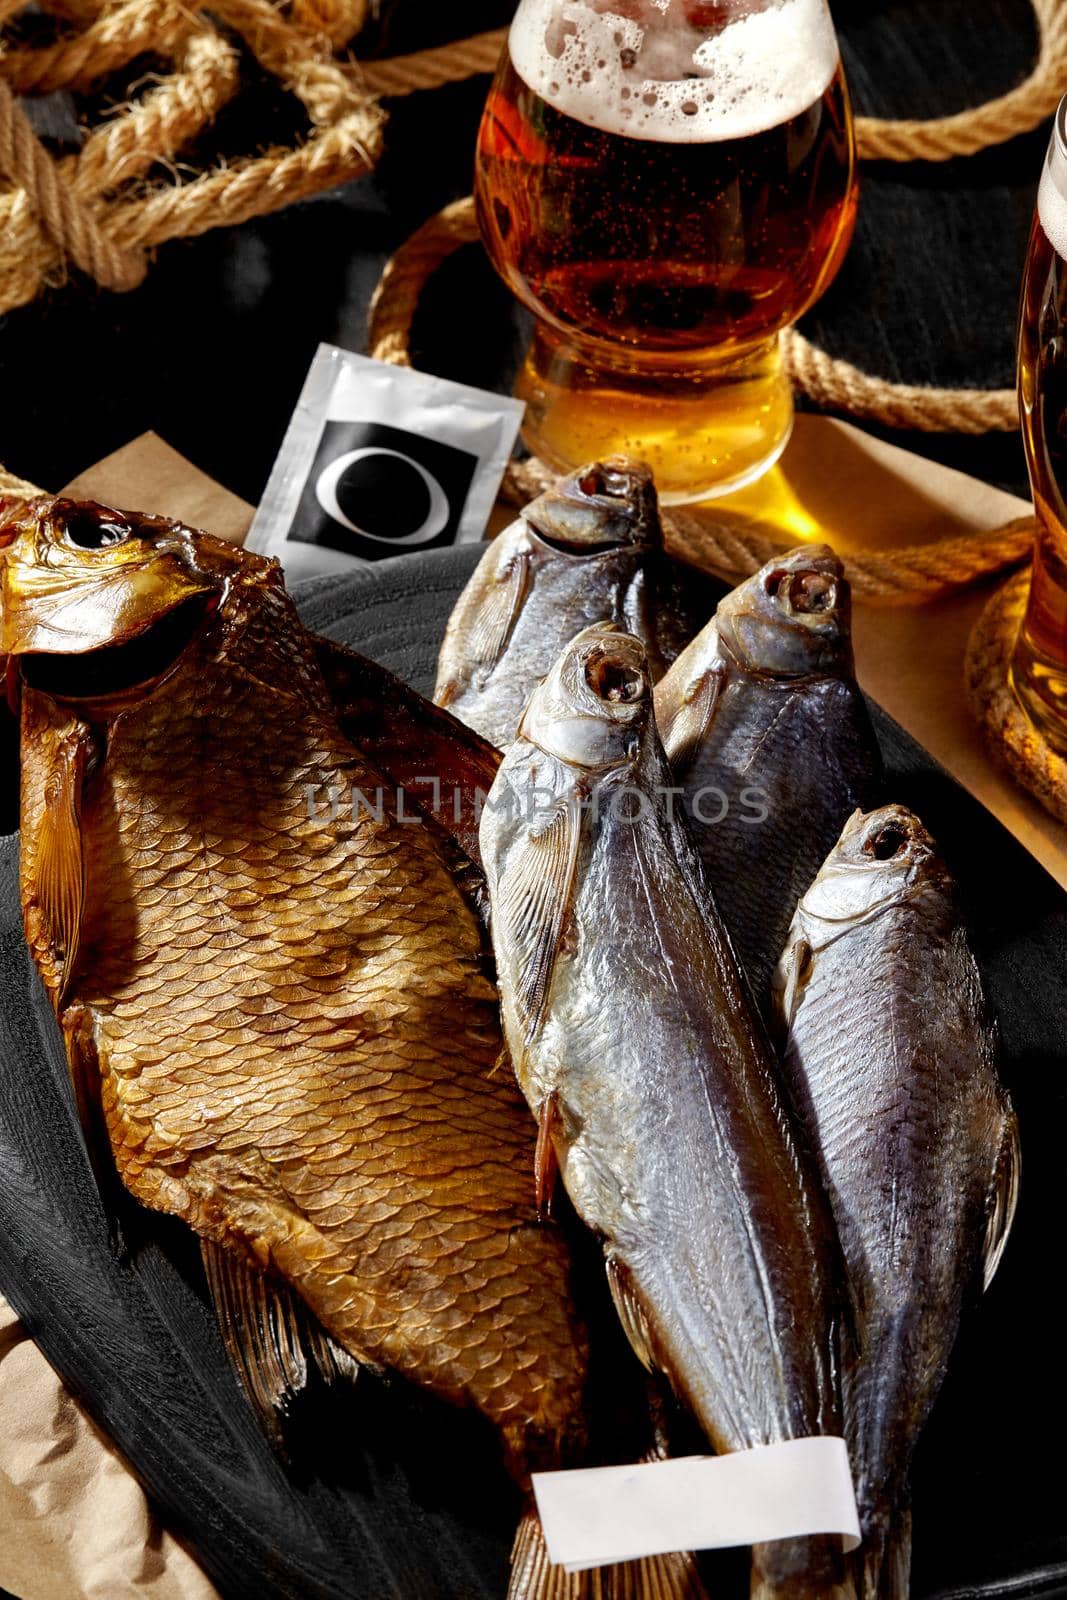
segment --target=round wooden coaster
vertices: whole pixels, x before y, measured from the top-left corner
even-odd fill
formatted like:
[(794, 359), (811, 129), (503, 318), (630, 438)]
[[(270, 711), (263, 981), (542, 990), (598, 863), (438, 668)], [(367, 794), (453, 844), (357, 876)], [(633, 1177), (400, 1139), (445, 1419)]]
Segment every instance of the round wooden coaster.
[(1009, 668), (1029, 597), (1030, 575), (1028, 570), (1018, 574), (994, 595), (978, 620), (970, 638), (965, 667), (966, 685), (970, 706), (994, 755), (1007, 767), (1017, 781), (1037, 797), (1046, 808), (1061, 821), (1067, 822), (1067, 759), (1052, 748), (1022, 710), (1009, 681)]

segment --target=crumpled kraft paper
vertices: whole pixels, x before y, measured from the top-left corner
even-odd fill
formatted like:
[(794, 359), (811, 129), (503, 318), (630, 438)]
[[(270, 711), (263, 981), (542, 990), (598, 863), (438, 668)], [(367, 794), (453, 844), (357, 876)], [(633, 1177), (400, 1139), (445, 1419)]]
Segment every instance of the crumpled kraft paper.
[(215, 1600), (216, 1592), (187, 1551), (158, 1525), (141, 1488), (104, 1437), (84, 1415), (29, 1338), (6, 1301), (0, 1298), (0, 1587), (23, 1600)]
[[(161, 1529), (136, 1482), (93, 1424), (81, 1412), (0, 1298), (0, 1586), (23, 1600), (209, 1600), (216, 1593), (191, 1557)], [(846, 423), (802, 415), (784, 461), (762, 484), (720, 504), (796, 541), (827, 539), (844, 555), (866, 548), (891, 548), (999, 526), (1029, 512), (1024, 501), (874, 438)], [(864, 687), (1015, 834), (1067, 889), (1067, 831), (1002, 773), (987, 752), (966, 708), (962, 680), (963, 655), (971, 627), (991, 591), (988, 585), (937, 605), (901, 610), (857, 606), (855, 633), (859, 678)], [(146, 434), (79, 476), (66, 491), (129, 509), (170, 515), (239, 543), (246, 534), (254, 509), (198, 470), (153, 434)]]

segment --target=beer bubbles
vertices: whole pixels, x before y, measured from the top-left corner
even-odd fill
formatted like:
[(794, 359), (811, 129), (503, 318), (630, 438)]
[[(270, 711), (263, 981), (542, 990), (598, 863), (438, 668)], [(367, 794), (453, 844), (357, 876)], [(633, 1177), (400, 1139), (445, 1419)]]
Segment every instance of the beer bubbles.
[(521, 0), (478, 137), (476, 194), (485, 243), (499, 272), (538, 321), (517, 391), (527, 404), (524, 434), (528, 446), (559, 470), (619, 452), (650, 461), (666, 501), (685, 501), (725, 492), (760, 475), (782, 452), (791, 430), (794, 403), (781, 358), (779, 335), (811, 305), (835, 274), (852, 234), (856, 200), (854, 137), (836, 38), (823, 0)]

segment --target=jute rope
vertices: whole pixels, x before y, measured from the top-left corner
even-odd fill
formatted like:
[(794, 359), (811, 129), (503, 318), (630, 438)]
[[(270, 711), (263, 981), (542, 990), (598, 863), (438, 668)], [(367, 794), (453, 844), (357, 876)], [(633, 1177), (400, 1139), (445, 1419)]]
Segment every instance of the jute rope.
[[(907, 430), (980, 434), (992, 431), (1012, 431), (1019, 425), (1015, 391), (954, 390), (892, 383), (863, 373), (847, 362), (829, 356), (791, 329), (785, 337), (787, 367), (795, 387), (820, 406)], [(417, 230), (387, 265), (371, 307), (370, 346), (379, 359), (406, 362), (411, 322), (425, 282), (452, 252), (480, 238), (473, 200), (469, 197), (447, 207)]]
[[(369, 9), (368, 0), (292, 0), (287, 14), (269, 0), (212, 0), (210, 14), (190, 8), (183, 0), (52, 0), (46, 8), (81, 27), (39, 48), (8, 48), (0, 37), (0, 313), (26, 303), (74, 264), (106, 289), (126, 290), (143, 281), (151, 249), (167, 240), (245, 221), (368, 172), (380, 153), (385, 115), (353, 65), (334, 59), (333, 50), (360, 29)], [(182, 150), (208, 126), (239, 87), (239, 53), (219, 27), (228, 29), (305, 105), (310, 137), (296, 148), (267, 150), (180, 183), (174, 166)], [(38, 138), (17, 96), (91, 87), (147, 51), (169, 57), (175, 70), (116, 116), (90, 132), (79, 155), (55, 160)], [(0, 22), (23, 8), (0, 0)], [(146, 182), (159, 166), (170, 170), (170, 181)]]
[[(875, 605), (914, 605), (936, 600), (1025, 561), (1032, 550), (1036, 526), (1033, 518), (1024, 518), (987, 536), (949, 538), (930, 544), (852, 557), (848, 574), (858, 596)], [(369, 344), (373, 357), (399, 365), (411, 366), (410, 336), (424, 283), (453, 251), (479, 238), (473, 204), (469, 198), (455, 202), (418, 229), (388, 264), (371, 301)], [(665, 513), (664, 524), (670, 548), (683, 559), (734, 581), (750, 574), (789, 546), (760, 525), (744, 525), (736, 516), (710, 510), (671, 509)], [(543, 462), (510, 463), (504, 482), (504, 495), (521, 506), (542, 491), (553, 477)], [(813, 351), (803, 340), (793, 341), (792, 360), (797, 349)]]
[[(81, 30), (36, 48), (0, 46), (0, 177), (10, 188), (0, 195), (0, 313), (30, 300), (72, 262), (108, 289), (131, 289), (145, 277), (151, 248), (168, 240), (239, 222), (357, 176), (373, 165), (381, 148), (382, 118), (377, 99), (435, 88), (492, 70), (507, 37), (504, 29), (356, 69), (336, 61), (332, 53), (359, 35), (372, 0), (219, 0), (207, 15), (178, 0), (46, 0), (45, 9)], [(1032, 0), (1041, 40), (1031, 77), (1004, 96), (959, 114), (931, 121), (858, 119), (859, 150), (864, 160), (937, 161), (973, 153), (1032, 129), (1051, 113), (1067, 78), (1067, 0)], [(787, 361), (795, 385), (824, 408), (902, 428), (973, 433), (1015, 428), (1016, 414), (1012, 391), (951, 390), (887, 383), (817, 349), (792, 332), (787, 341)], [(238, 58), (214, 26), (219, 21), (236, 33), (261, 63), (304, 102), (313, 129), (310, 141), (296, 150), (269, 151), (180, 186), (136, 189), (157, 164), (168, 164), (216, 115), (238, 86)], [(92, 133), (79, 157), (56, 162), (40, 143), (15, 96), (92, 87), (146, 50), (170, 56), (176, 70), (121, 117)], [(23, 9), (24, 0), (0, 0), (0, 26)]]
[(1009, 673), (1016, 642), (1029, 596), (1029, 574), (1020, 573), (994, 595), (975, 626), (969, 644), (965, 668), (965, 681), (970, 707), (994, 756), (1004, 765), (1015, 779), (1036, 796), (1050, 813), (1067, 824), (1067, 760), (1052, 748), (1023, 711), (1012, 690)]

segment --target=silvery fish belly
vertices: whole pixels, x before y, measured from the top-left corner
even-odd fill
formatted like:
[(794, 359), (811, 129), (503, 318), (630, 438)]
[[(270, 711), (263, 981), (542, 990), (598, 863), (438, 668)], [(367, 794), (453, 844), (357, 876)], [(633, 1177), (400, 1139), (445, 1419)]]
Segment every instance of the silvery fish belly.
[(760, 1008), (767, 1014), (771, 975), (799, 897), (811, 882), (851, 812), (879, 800), (882, 769), (875, 733), (854, 676), (849, 588), (840, 562), (826, 546), (803, 546), (768, 565), (721, 601), (713, 621), (682, 655), (656, 691), (656, 714), (669, 761), (684, 791), (692, 828), (716, 902), (738, 951)]
[[(830, 1218), (816, 1183), (799, 1157), (774, 1067), (727, 939), (709, 904), (686, 828), (670, 807), (673, 782), (656, 734), (647, 654), (639, 640), (601, 625), (574, 639), (533, 698), (482, 815), (482, 841), (506, 1034), (522, 1088), (541, 1125), (542, 1185), (551, 1147), (577, 1212), (602, 1239), (617, 1306), (632, 1343), (645, 1362), (667, 1373), (720, 1452), (793, 1438), (842, 1432), (835, 1372), (839, 1267)], [(788, 1540), (755, 1551), (755, 1594), (809, 1597), (851, 1594), (837, 1540)]]
[(533, 690), (571, 638), (587, 626), (606, 620), (620, 624), (645, 641), (653, 673), (659, 678), (710, 615), (716, 591), (704, 575), (675, 566), (665, 554), (655, 489), (649, 469), (622, 460), (590, 465), (538, 498), (488, 548), (453, 611), (440, 654), (435, 699), (500, 749), (509, 745)]
[(930, 837), (911, 813), (895, 805), (851, 819), (797, 912), (775, 984), (783, 1025), (788, 1028), (786, 1070), (835, 1212), (850, 1277), (856, 1345), (845, 1367), (848, 1434), (863, 1524), (864, 1594), (871, 1600), (904, 1600), (908, 1593), (910, 1554), (909, 1472), (914, 1448), (943, 1380), (966, 1300), (993, 1277), (1012, 1222), (1019, 1168), (1016, 1120), (996, 1071), (996, 1043), (949, 876)]

